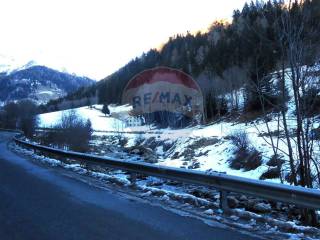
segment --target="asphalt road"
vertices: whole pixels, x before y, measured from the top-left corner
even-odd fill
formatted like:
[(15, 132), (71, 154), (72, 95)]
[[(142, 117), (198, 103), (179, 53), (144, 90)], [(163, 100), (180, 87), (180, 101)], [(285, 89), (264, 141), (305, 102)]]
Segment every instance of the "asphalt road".
[(101, 239), (105, 240), (128, 239), (148, 239), (152, 240), (163, 239), (185, 240), (190, 239), (205, 240), (238, 239), (249, 240), (257, 238), (229, 229), (210, 226), (195, 218), (182, 216), (158, 206), (154, 206), (142, 201), (133, 201), (114, 191), (103, 190), (59, 173), (59, 169), (45, 168), (37, 165), (24, 158), (20, 157), (8, 150), (7, 144), (13, 134), (5, 132), (0, 132), (0, 240), (15, 239), (19, 240), (74, 239), (79, 240), (84, 239), (88, 240)]

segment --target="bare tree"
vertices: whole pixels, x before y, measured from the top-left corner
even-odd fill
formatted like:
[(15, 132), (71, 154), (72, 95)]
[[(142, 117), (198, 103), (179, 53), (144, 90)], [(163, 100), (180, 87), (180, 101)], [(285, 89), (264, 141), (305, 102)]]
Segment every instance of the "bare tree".
[[(258, 81), (251, 83), (251, 90), (258, 94), (258, 96), (263, 115), (263, 119), (267, 129), (267, 137), (264, 138), (267, 143), (271, 145), (275, 156), (280, 152), (288, 157), (290, 173), (287, 177), (288, 181), (296, 185), (312, 188), (316, 180), (320, 180), (319, 166), (318, 165), (319, 161), (316, 157), (314, 139), (312, 135), (314, 130), (315, 120), (312, 106), (316, 104), (316, 99), (311, 96), (310, 100), (310, 93), (316, 88), (318, 92), (319, 83), (312, 75), (312, 64), (316, 62), (316, 56), (314, 53), (315, 40), (320, 33), (319, 24), (311, 23), (310, 7), (308, 8), (304, 2), (296, 0), (285, 5), (280, 1), (281, 11), (275, 11), (275, 20), (274, 25), (276, 42), (275, 51), (279, 51), (278, 55), (280, 56), (278, 70), (275, 75), (277, 79), (277, 100), (276, 104), (268, 99), (264, 93), (264, 84), (266, 80), (270, 79), (270, 74), (259, 70), (262, 64), (259, 50), (256, 50), (256, 59), (251, 59), (251, 65), (250, 74)], [(306, 223), (317, 225), (317, 217), (315, 211), (303, 209), (302, 215)], [(277, 117), (277, 127), (276, 131), (272, 131), (269, 124), (268, 110), (264, 107), (269, 105), (275, 110), (272, 114)], [(289, 105), (293, 108), (289, 113), (287, 108), (288, 98), (288, 89), (290, 89), (292, 98)], [(287, 149), (282, 149), (278, 146), (280, 141), (283, 142)], [(256, 32), (263, 42), (263, 35)], [(284, 137), (281, 135), (281, 129), (284, 133)], [(295, 127), (290, 126), (293, 122)], [(264, 43), (268, 44), (268, 40)], [(270, 40), (269, 44), (273, 44)]]
[[(282, 123), (285, 134), (285, 143), (288, 149), (288, 154), (291, 173), (290, 177), (292, 182), (296, 185), (298, 184), (302, 186), (312, 188), (314, 183), (313, 169), (316, 169), (319, 173), (317, 164), (314, 160), (314, 142), (311, 136), (314, 126), (314, 119), (310, 110), (310, 101), (307, 97), (309, 93), (315, 85), (315, 79), (309, 75), (311, 68), (309, 64), (315, 62), (312, 40), (319, 34), (319, 27), (308, 24), (310, 16), (309, 9), (304, 6), (302, 1), (290, 1), (286, 7), (277, 18), (276, 24), (278, 45), (281, 52), (281, 70), (278, 71), (279, 88), (282, 97), (280, 107), (282, 118)], [(292, 103), (294, 110), (294, 120), (296, 127), (295, 132), (290, 132), (288, 125), (289, 117), (287, 113), (285, 95), (286, 87), (291, 88), (293, 95)], [(310, 210), (303, 210), (302, 214), (306, 222), (316, 224), (317, 220), (315, 212)], [(311, 105), (315, 102), (313, 98)]]
[(55, 131), (50, 131), (44, 136), (42, 140), (44, 144), (51, 144), (57, 146), (61, 148), (75, 150), (73, 151), (85, 152), (89, 150), (89, 141), (91, 140), (92, 132), (93, 132), (90, 120), (88, 118), (87, 120), (78, 115), (75, 110), (69, 110), (62, 115), (60, 121), (53, 127)]

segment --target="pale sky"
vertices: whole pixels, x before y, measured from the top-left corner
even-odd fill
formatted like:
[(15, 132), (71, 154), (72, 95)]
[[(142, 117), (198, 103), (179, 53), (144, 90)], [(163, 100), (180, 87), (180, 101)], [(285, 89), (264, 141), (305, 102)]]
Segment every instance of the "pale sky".
[(167, 41), (169, 37), (179, 33), (194, 32), (207, 29), (214, 20), (223, 19), (230, 19), (234, 9), (241, 8), (247, 0), (134, 0), (26, 0), (0, 0), (0, 23), (1, 27), (0, 44), (0, 54), (10, 56), (16, 59), (25, 61), (34, 60), (39, 63), (58, 68), (65, 67), (68, 71), (83, 75), (99, 80), (114, 72), (133, 58), (142, 54), (151, 48), (155, 48)]

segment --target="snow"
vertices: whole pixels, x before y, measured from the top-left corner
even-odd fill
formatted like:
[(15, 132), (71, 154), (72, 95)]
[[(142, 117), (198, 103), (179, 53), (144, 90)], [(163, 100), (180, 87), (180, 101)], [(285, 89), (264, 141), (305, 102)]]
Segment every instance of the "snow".
[(39, 91), (38, 94), (45, 94), (52, 95), (55, 94), (51, 91)]
[(203, 212), (208, 215), (213, 215), (214, 213), (215, 212), (211, 209), (209, 209)]
[[(230, 169), (228, 161), (234, 156), (234, 148), (227, 136), (240, 129), (246, 131), (252, 146), (262, 153), (264, 163), (273, 155), (272, 149), (266, 142), (264, 138), (259, 136), (260, 133), (266, 133), (267, 130), (264, 122), (257, 122), (250, 124), (241, 123), (221, 122), (205, 126), (198, 126), (181, 129), (157, 129), (152, 126), (146, 126), (126, 127), (124, 120), (129, 114), (131, 107), (127, 105), (121, 106), (110, 106), (110, 116), (105, 116), (101, 111), (103, 105), (94, 105), (93, 108), (83, 107), (75, 109), (76, 113), (80, 116), (91, 121), (93, 129), (97, 135), (116, 134), (111, 132), (124, 132), (120, 134), (128, 139), (127, 147), (134, 146), (138, 138), (147, 138), (154, 137), (159, 141), (174, 144), (174, 152), (182, 152), (187, 149), (199, 139), (208, 138), (216, 138), (217, 142), (213, 145), (205, 146), (195, 149), (195, 154), (198, 155), (197, 159), (200, 167), (196, 170), (209, 171), (207, 170), (222, 172), (232, 175), (257, 179), (269, 168), (265, 164), (254, 170), (248, 171)], [(163, 148), (163, 144), (160, 144), (155, 150), (159, 158), (159, 165), (175, 167), (182, 167), (184, 162), (184, 157), (182, 156), (176, 159), (171, 158), (172, 155), (167, 156), (167, 152)], [(40, 127), (51, 127), (58, 123), (63, 113), (70, 111), (70, 110), (54, 112), (39, 115), (40, 123)], [(274, 131), (277, 127), (277, 121), (269, 122), (269, 127)], [(283, 142), (279, 142), (280, 149), (286, 152), (286, 146)], [(295, 126), (293, 119), (288, 125)], [(270, 181), (279, 182), (279, 179), (269, 180)], [(134, 134), (137, 132), (145, 132), (142, 134)]]
[[(126, 127), (123, 119), (129, 116), (131, 106), (126, 105), (122, 106), (115, 106), (113, 105), (109, 107), (111, 113), (110, 116), (105, 116), (101, 111), (103, 105), (94, 105), (93, 108), (83, 107), (75, 109), (76, 113), (80, 116), (86, 119), (90, 119), (93, 128), (97, 135), (101, 135), (110, 134), (110, 132), (124, 132), (120, 135), (128, 138), (127, 147), (134, 146), (138, 138), (146, 138), (155, 137), (158, 141), (162, 141), (168, 143), (175, 143), (175, 152), (182, 152), (189, 147), (196, 141), (202, 138), (217, 138), (217, 143), (207, 146), (201, 147), (195, 150), (195, 154), (207, 153), (198, 157), (197, 160), (200, 164), (197, 170), (206, 171), (210, 170), (214, 171), (223, 172), (232, 175), (256, 179), (258, 179), (268, 168), (265, 164), (252, 171), (235, 170), (230, 168), (228, 162), (234, 155), (234, 148), (230, 141), (227, 137), (234, 132), (240, 129), (245, 130), (248, 134), (252, 146), (262, 153), (264, 163), (273, 155), (272, 149), (258, 133), (267, 133), (266, 125), (262, 122), (258, 122), (253, 124), (221, 122), (205, 126), (198, 126), (181, 129), (157, 129), (152, 126), (146, 126)], [(171, 159), (171, 155), (166, 157), (166, 153), (163, 149), (162, 143), (156, 148), (156, 152), (160, 160), (158, 164), (166, 166), (177, 167), (183, 166), (183, 157), (175, 159)], [(63, 113), (70, 111), (70, 110), (54, 112), (39, 115), (40, 123), (40, 127), (51, 127), (58, 123)], [(269, 123), (271, 129), (276, 129), (278, 123), (274, 121)], [(284, 143), (280, 142), (280, 146), (285, 152), (286, 148)], [(145, 132), (142, 134), (135, 134), (135, 132)], [(271, 180), (279, 183), (279, 179)], [(293, 121), (288, 123), (294, 125)], [(110, 131), (108, 133), (102, 131)]]
[[(74, 109), (77, 114), (85, 119), (89, 119), (91, 121), (92, 127), (95, 131), (122, 131), (124, 128), (124, 122), (116, 118), (106, 116), (99, 110), (98, 110), (100, 106), (94, 106), (98, 108), (94, 108), (84, 107)], [(40, 127), (52, 127), (59, 122), (63, 114), (64, 114), (69, 112), (73, 110), (63, 110), (65, 111), (60, 111), (47, 113), (39, 115), (39, 123)], [(111, 114), (113, 113), (111, 109)]]
[(131, 106), (127, 104), (128, 105), (119, 105), (121, 106), (114, 105), (110, 105), (109, 108), (111, 113), (117, 113), (121, 112), (126, 113), (132, 110), (132, 106)]
[(262, 203), (257, 203), (254, 207), (255, 210), (259, 212), (267, 212), (271, 211), (271, 206), (270, 204)]

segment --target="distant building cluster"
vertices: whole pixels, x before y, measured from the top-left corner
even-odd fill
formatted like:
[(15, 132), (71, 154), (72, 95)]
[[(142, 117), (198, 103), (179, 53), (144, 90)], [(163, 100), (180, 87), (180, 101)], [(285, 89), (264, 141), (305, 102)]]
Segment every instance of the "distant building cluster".
[(146, 123), (145, 118), (142, 116), (131, 116), (125, 119), (125, 126), (128, 127), (142, 126), (143, 125)]

